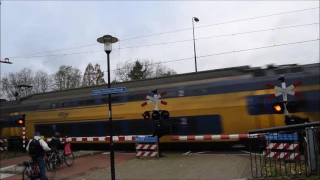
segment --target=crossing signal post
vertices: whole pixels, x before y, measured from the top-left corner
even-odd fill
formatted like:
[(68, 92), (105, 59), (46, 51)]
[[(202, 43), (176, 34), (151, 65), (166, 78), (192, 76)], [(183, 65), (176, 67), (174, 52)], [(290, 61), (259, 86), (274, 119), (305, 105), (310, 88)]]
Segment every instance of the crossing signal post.
[(293, 116), (289, 117), (289, 112), (293, 113), (297, 111), (298, 104), (294, 102), (288, 102), (287, 98), (287, 94), (302, 98), (303, 96), (302, 94), (297, 92), (291, 91), (293, 88), (297, 87), (303, 83), (301, 81), (294, 83), (294, 84), (287, 87), (286, 86), (285, 80), (284, 76), (280, 76), (277, 80), (281, 81), (281, 86), (283, 87), (274, 86), (276, 85), (267, 84), (267, 87), (279, 91), (274, 94), (269, 96), (268, 99), (272, 99), (281, 95), (283, 96), (283, 101), (274, 103), (272, 107), (273, 108), (273, 112), (277, 114), (285, 114), (285, 123), (288, 125), (295, 124), (299, 124), (309, 122), (309, 118), (301, 118), (297, 116)]
[[(159, 99), (164, 96), (166, 93), (167, 92), (163, 92), (159, 94), (157, 94), (157, 90), (154, 90), (153, 93), (154, 94), (153, 97), (144, 94), (141, 96), (149, 100), (140, 105), (143, 107), (152, 102), (154, 102), (154, 110), (152, 111), (145, 111), (142, 115), (145, 120), (149, 120), (151, 117), (154, 122), (154, 129), (153, 136), (157, 136), (158, 141), (159, 143), (159, 138), (165, 134), (166, 134), (166, 130), (165, 126), (162, 122), (161, 120), (165, 120), (169, 119), (170, 116), (169, 111), (165, 110), (159, 110), (158, 106), (158, 102), (159, 103), (166, 105), (167, 105), (167, 102)], [(159, 157), (163, 157), (160, 151), (160, 146), (159, 149)]]

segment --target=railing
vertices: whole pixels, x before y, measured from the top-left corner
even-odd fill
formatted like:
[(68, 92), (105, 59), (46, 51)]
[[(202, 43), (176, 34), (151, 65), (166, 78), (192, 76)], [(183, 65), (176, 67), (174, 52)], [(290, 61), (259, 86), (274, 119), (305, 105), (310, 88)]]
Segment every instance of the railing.
[(252, 178), (286, 178), (290, 179), (294, 178), (305, 179), (308, 177), (315, 175), (320, 179), (319, 138), (319, 132), (320, 122), (313, 122), (315, 123), (310, 123), (291, 125), (279, 127), (254, 130), (249, 131), (249, 134), (264, 134), (258, 137), (259, 141), (258, 143), (263, 145), (263, 151), (252, 148), (257, 144), (253, 144), (254, 135), (250, 136), (250, 148), (251, 168)]

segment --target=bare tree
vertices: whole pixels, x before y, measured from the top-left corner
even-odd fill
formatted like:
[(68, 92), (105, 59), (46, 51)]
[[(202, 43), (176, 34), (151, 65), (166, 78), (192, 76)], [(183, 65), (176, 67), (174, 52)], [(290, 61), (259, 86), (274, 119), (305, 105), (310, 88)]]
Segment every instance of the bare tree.
[(159, 77), (177, 74), (174, 70), (167, 67), (162, 64), (158, 63), (154, 63), (153, 61), (147, 59), (141, 60), (140, 61), (139, 59), (134, 62), (119, 63), (117, 64), (116, 77), (117, 81), (125, 81), (150, 78), (157, 77)]
[(101, 85), (106, 83), (104, 79), (104, 73), (101, 69), (100, 65), (98, 64), (96, 64), (95, 67), (95, 85)]
[(61, 65), (57, 73), (55, 73), (54, 78), (54, 90), (63, 90), (75, 88), (80, 87), (81, 83), (81, 71), (78, 69), (71, 66), (69, 66)]
[(115, 74), (116, 76), (116, 80), (114, 81), (121, 81), (119, 82), (124, 81), (122, 82), (128, 81), (130, 80), (129, 73), (132, 68), (133, 68), (133, 64), (131, 63), (123, 63), (121, 62), (116, 65), (116, 70)]
[(33, 73), (31, 69), (29, 69), (25, 68), (18, 72), (12, 72), (10, 73), (6, 76), (1, 79), (2, 91), (3, 94), (10, 100), (18, 99), (32, 94), (32, 88), (25, 88), (22, 86), (33, 86), (34, 80)]
[(38, 70), (35, 74), (34, 78), (34, 82), (33, 93), (42, 93), (47, 92), (51, 90), (52, 78), (52, 77), (48, 72), (40, 70)]
[(94, 85), (94, 76), (93, 78), (95, 71), (94, 73), (94, 68), (92, 64), (90, 63), (89, 63), (86, 68), (84, 74), (82, 84), (82, 86), (90, 86)]
[(104, 76), (104, 72), (101, 69), (99, 64), (96, 64), (94, 68), (91, 63), (89, 63), (85, 70), (82, 83), (82, 86), (87, 86), (98, 85), (105, 84)]

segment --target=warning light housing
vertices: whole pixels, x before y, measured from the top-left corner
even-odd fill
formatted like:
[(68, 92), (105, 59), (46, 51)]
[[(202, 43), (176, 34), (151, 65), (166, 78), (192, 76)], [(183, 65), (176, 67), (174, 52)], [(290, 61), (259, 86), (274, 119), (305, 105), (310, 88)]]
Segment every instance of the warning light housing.
[(152, 119), (155, 120), (160, 120), (160, 112), (155, 110), (152, 112)]
[(150, 112), (149, 111), (145, 111), (142, 115), (146, 121), (147, 120), (150, 119)]
[(161, 110), (160, 114), (161, 112), (161, 118), (166, 120), (169, 119), (170, 115), (168, 111), (166, 110)]
[(21, 117), (16, 120), (18, 121), (16, 121), (18, 126), (24, 126), (25, 124), (25, 115), (21, 115)]

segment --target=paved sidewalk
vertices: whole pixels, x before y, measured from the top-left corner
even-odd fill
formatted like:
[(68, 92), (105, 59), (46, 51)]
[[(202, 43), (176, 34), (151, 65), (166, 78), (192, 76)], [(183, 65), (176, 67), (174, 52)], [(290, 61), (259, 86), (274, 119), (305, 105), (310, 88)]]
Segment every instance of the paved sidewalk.
[[(168, 180), (188, 180), (186, 179), (199, 180), (215, 180), (213, 179), (222, 180), (241, 179), (249, 177), (250, 165), (250, 158), (246, 155), (225, 155), (221, 154), (207, 155), (190, 155), (186, 156), (175, 154), (163, 154), (167, 157), (158, 160), (146, 159), (135, 159), (121, 163), (115, 167), (116, 175), (117, 180)], [(76, 177), (69, 180), (92, 180), (111, 179), (110, 174), (110, 168), (105, 168), (103, 169), (95, 170)]]

